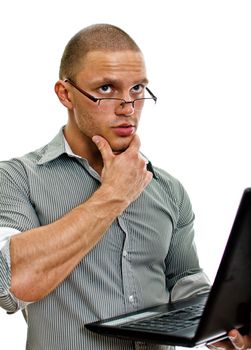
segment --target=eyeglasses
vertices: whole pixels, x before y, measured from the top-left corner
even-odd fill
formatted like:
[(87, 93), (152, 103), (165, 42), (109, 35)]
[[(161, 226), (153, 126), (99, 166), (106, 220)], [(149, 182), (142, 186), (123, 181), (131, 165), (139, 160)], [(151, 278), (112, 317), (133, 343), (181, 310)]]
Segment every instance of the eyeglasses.
[(143, 106), (147, 103), (148, 106), (153, 106), (155, 105), (157, 101), (157, 97), (152, 93), (148, 87), (145, 87), (146, 91), (148, 92), (151, 97), (138, 98), (131, 101), (127, 101), (123, 99), (117, 98), (98, 98), (93, 96), (78, 86), (75, 82), (68, 78), (63, 81), (68, 83), (78, 90), (81, 93), (92, 101), (98, 104), (99, 109), (102, 111), (108, 111), (113, 110), (119, 106), (123, 108), (128, 104), (131, 104), (134, 109), (134, 110), (138, 111), (142, 110)]

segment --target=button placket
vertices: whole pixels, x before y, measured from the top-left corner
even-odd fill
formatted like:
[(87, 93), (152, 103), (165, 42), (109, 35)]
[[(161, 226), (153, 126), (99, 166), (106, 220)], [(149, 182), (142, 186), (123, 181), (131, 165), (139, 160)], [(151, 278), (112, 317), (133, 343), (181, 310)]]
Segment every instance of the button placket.
[(128, 255), (127, 251), (124, 249), (122, 254), (125, 259)]
[(134, 310), (135, 299), (134, 280), (132, 274), (130, 257), (129, 250), (129, 241), (130, 237), (122, 214), (119, 218), (118, 216), (118, 222), (121, 228), (125, 234), (124, 247), (123, 245), (122, 256), (122, 275), (124, 291), (125, 303), (127, 310)]

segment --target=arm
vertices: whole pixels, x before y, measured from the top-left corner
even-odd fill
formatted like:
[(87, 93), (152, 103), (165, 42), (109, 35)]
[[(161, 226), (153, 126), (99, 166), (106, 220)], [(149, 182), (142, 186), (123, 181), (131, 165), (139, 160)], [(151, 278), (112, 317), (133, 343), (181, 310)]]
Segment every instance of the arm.
[(116, 217), (120, 215), (126, 207), (138, 197), (151, 180), (152, 174), (146, 170), (145, 162), (139, 155), (140, 140), (135, 136), (127, 150), (119, 155), (114, 155), (108, 143), (102, 137), (94, 137), (93, 139), (102, 155), (104, 165), (101, 176), (102, 183), (99, 189), (84, 203), (70, 212), (62, 218), (51, 224), (18, 234), (12, 237), (10, 243), (11, 271), (11, 292), (18, 298), (24, 301), (36, 301), (46, 296), (60, 284), (70, 273), (87, 253), (97, 244)]

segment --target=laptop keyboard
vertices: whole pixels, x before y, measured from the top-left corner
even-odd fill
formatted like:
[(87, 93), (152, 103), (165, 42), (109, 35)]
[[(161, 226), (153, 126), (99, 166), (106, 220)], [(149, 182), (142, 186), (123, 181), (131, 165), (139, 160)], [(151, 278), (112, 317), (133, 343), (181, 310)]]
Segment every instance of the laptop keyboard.
[(196, 305), (190, 306), (182, 309), (169, 312), (166, 314), (161, 314), (158, 316), (131, 322), (121, 327), (133, 329), (140, 329), (148, 331), (168, 332), (172, 332), (189, 327), (194, 326), (198, 324), (202, 313), (204, 308), (204, 304), (200, 304)]

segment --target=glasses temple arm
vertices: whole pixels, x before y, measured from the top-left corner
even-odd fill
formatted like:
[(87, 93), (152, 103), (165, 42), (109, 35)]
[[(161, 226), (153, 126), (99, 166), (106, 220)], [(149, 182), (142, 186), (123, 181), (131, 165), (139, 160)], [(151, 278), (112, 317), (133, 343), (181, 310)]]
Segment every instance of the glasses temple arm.
[(95, 97), (91, 95), (87, 92), (82, 89), (74, 83), (71, 79), (67, 78), (63, 80), (65, 81), (63, 82), (67, 82), (75, 88), (81, 93), (87, 97), (94, 102), (96, 102), (100, 100), (100, 99)]
[(151, 91), (147, 86), (146, 89), (151, 96), (154, 100), (156, 103), (157, 99), (157, 98)]

